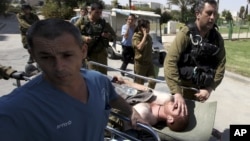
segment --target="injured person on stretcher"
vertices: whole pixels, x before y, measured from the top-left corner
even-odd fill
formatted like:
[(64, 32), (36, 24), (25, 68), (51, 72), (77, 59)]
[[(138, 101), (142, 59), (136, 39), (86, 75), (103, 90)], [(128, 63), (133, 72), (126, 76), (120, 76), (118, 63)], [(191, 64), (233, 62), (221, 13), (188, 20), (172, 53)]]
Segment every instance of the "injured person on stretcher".
[[(188, 125), (189, 118), (187, 113), (187, 116), (183, 116), (180, 114), (181, 112), (178, 107), (179, 106), (174, 104), (174, 97), (169, 93), (165, 93), (158, 91), (149, 89), (148, 87), (132, 82), (121, 77), (114, 76), (112, 79), (113, 84), (117, 93), (122, 96), (125, 100), (131, 104), (146, 122), (148, 122), (152, 127), (160, 122), (165, 124), (173, 131), (183, 131)], [(138, 91), (137, 94), (133, 95), (129, 95), (120, 89), (124, 85), (128, 87), (136, 89)], [(124, 123), (124, 129), (122, 130), (127, 130), (131, 129), (130, 124)]]

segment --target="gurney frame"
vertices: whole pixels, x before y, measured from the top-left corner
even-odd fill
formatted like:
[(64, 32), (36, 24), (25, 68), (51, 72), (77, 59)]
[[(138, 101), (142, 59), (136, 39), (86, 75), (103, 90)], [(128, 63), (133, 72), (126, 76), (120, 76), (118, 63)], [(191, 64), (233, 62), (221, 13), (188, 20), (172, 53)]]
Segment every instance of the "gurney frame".
[[(187, 141), (208, 141), (211, 137), (215, 119), (217, 103), (216, 101), (210, 102), (201, 103), (197, 101), (185, 99), (188, 107), (189, 115), (189, 124), (185, 131), (181, 132), (176, 132), (172, 131), (168, 128), (158, 129), (153, 127), (149, 127), (150, 130), (144, 129), (153, 135), (156, 141)], [(88, 62), (88, 63), (99, 66), (125, 73), (132, 76), (141, 78), (145, 80), (149, 80), (154, 81), (158, 83), (167, 83), (164, 81), (150, 78), (138, 75), (121, 70), (117, 69), (101, 64), (91, 61)], [(112, 130), (112, 133), (118, 135), (123, 135), (123, 132), (118, 131), (107, 126), (106, 130)], [(190, 87), (184, 87), (184, 86), (181, 88), (185, 89), (189, 89), (195, 91), (199, 91), (198, 89)], [(137, 141), (139, 139), (128, 138), (128, 139)], [(120, 115), (114, 115), (116, 116), (120, 118)], [(152, 132), (151, 129), (152, 129), (154, 130)]]

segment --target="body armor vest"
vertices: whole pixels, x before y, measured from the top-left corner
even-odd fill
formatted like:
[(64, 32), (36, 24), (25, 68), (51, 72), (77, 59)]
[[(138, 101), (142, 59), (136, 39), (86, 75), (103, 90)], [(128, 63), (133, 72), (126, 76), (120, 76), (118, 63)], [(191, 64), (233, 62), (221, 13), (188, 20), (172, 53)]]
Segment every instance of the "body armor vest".
[(207, 39), (203, 39), (200, 35), (196, 26), (197, 25), (193, 23), (193, 24), (186, 25), (189, 27), (189, 32), (187, 33), (190, 37), (190, 43), (189, 43), (187, 48), (186, 49), (182, 54), (178, 63), (180, 78), (184, 80), (190, 80), (200, 88), (206, 87), (210, 86), (213, 81), (215, 73), (215, 70), (219, 63), (217, 60), (217, 55), (220, 49), (219, 47), (218, 34), (215, 28), (211, 29), (211, 30)]

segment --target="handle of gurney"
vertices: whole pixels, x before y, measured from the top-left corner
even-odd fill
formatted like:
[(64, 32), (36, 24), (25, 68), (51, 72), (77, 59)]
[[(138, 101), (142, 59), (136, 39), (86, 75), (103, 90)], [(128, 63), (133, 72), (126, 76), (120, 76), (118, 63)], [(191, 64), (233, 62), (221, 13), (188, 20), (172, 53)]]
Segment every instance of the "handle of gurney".
[[(138, 122), (137, 121), (137, 126), (145, 130), (151, 134), (152, 134), (155, 139), (155, 141), (161, 141), (160, 137), (159, 136), (155, 130), (152, 130), (154, 129), (149, 126)], [(131, 120), (127, 117), (123, 116), (111, 111), (111, 114), (125, 121), (131, 122), (129, 121)]]

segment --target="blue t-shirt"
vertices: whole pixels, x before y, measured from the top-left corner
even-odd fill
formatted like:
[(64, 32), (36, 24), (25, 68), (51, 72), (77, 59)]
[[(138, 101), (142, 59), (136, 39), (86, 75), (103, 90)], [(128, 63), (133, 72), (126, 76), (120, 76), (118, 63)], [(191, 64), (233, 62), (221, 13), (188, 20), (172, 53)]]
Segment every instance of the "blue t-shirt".
[(53, 86), (40, 75), (33, 79), (22, 87), (16, 89), (9, 94), (1, 97), (0, 100), (0, 141), (99, 141), (104, 139), (104, 130), (108, 121), (108, 116), (110, 111), (110, 107), (107, 103), (108, 101), (116, 99), (117, 95), (109, 79), (105, 76), (95, 71), (85, 70), (81, 70), (82, 75), (86, 82), (89, 94), (88, 100), (86, 104), (79, 101)]
[(121, 35), (123, 36), (122, 40), (121, 44), (122, 42), (122, 45), (127, 46), (132, 46), (132, 38), (134, 33), (134, 29), (132, 28), (129, 29), (128, 33), (128, 37), (126, 38), (124, 38), (124, 34), (126, 33), (128, 26), (129, 25), (125, 24), (122, 26), (122, 30)]

